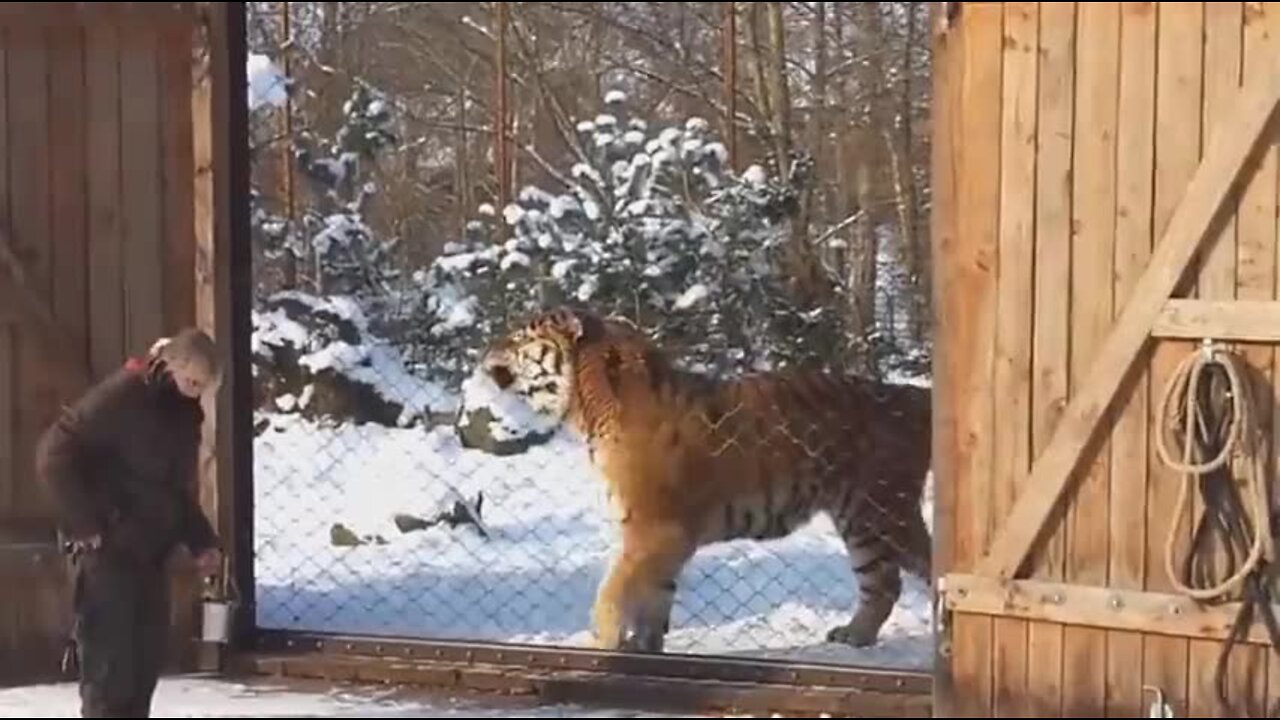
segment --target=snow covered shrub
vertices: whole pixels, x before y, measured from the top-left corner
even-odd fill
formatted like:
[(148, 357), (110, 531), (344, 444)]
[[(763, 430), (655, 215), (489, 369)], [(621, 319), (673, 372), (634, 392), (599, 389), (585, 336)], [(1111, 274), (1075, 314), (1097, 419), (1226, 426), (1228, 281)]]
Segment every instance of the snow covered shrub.
[(282, 292), (269, 299), (253, 316), (252, 354), (258, 407), (337, 422), (376, 423), (388, 426), (406, 426), (452, 419), (456, 401), (442, 387), (422, 380), (407, 372), (399, 351), (390, 343), (371, 332), (368, 321), (356, 302), (338, 296), (320, 297), (298, 292)]
[(552, 191), (528, 185), (507, 208), (483, 207), (461, 242), (451, 243), (433, 264), (413, 277), (420, 289), (418, 334), (410, 339), (412, 356), (458, 383), (468, 374), (483, 343), (532, 313), (562, 302), (591, 308), (594, 312), (623, 315), (652, 331), (655, 339), (676, 353), (686, 365), (721, 373), (784, 365), (803, 359), (838, 365), (843, 359), (827, 350), (839, 346), (837, 314), (826, 308), (798, 304), (784, 260), (791, 237), (790, 221), (808, 166), (800, 161), (790, 177), (778, 179), (757, 165), (738, 175), (727, 168), (727, 150), (700, 117), (662, 129), (627, 114), (625, 95), (612, 91), (601, 114), (578, 125), (580, 161), (563, 174), (564, 190)]

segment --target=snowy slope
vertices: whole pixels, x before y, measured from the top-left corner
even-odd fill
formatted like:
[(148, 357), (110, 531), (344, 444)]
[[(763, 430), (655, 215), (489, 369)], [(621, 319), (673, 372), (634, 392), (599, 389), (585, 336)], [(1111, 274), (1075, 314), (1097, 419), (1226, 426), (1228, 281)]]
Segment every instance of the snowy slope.
[[(263, 627), (424, 637), (583, 645), (589, 640), (589, 609), (611, 551), (612, 528), (601, 490), (580, 443), (564, 434), (520, 456), (500, 457), (462, 448), (450, 428), (425, 430), (347, 425), (326, 427), (293, 416), (275, 415), (256, 443), (256, 520), (260, 621)], [(768, 543), (734, 543), (702, 551), (681, 578), (668, 650), (826, 659), (908, 668), (928, 667), (930, 647), (929, 600), (921, 585), (908, 577), (904, 603), (892, 616), (882, 645), (860, 651), (821, 643), (829, 627), (847, 621), (857, 599), (843, 546), (824, 518), (785, 540)], [(482, 517), (488, 540), (468, 524), (402, 534), (393, 520), (398, 513), (430, 518), (460, 498), (472, 500), (483, 492)], [(330, 538), (335, 522), (369, 542), (358, 547), (334, 547)]]

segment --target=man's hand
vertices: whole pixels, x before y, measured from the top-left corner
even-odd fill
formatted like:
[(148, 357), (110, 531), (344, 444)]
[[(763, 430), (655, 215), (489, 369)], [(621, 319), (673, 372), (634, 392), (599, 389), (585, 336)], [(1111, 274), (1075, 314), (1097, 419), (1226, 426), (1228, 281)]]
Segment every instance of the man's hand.
[(194, 557), (195, 566), (198, 574), (203, 577), (213, 575), (220, 571), (222, 562), (222, 553), (216, 548), (210, 548), (198, 554)]
[(100, 549), (102, 545), (102, 539), (100, 535), (95, 534), (90, 536), (71, 540), (66, 545), (72, 553), (76, 555), (90, 551), (95, 551)]

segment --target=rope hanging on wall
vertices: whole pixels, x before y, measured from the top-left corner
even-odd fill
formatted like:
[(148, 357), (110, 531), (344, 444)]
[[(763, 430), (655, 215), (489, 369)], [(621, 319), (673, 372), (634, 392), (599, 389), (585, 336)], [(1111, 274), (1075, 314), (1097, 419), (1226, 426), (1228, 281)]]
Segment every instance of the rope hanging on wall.
[[(1233, 646), (1247, 638), (1257, 612), (1268, 632), (1273, 650), (1280, 654), (1280, 624), (1272, 613), (1274, 572), (1274, 541), (1267, 480), (1265, 448), (1257, 421), (1259, 411), (1247, 363), (1215, 342), (1206, 341), (1201, 349), (1183, 360), (1165, 387), (1157, 424), (1157, 450), (1162, 462), (1183, 475), (1179, 495), (1165, 547), (1165, 572), (1176, 590), (1200, 601), (1224, 601), (1241, 596), (1241, 607), (1219, 655), (1214, 677), (1219, 710), (1238, 718), (1227, 697), (1226, 672)], [(1179, 568), (1174, 564), (1179, 532), (1190, 513), (1193, 491), (1198, 491), (1202, 509), (1192, 533), (1191, 545)], [(1267, 716), (1277, 717), (1279, 702)], [(1231, 465), (1239, 457), (1238, 476)]]

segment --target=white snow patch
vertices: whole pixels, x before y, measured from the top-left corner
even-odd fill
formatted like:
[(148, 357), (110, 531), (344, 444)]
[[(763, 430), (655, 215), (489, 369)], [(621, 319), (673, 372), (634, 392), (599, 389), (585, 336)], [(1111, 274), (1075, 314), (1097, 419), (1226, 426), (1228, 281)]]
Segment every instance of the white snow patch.
[(273, 61), (265, 55), (257, 53), (250, 53), (246, 61), (248, 107), (253, 112), (266, 105), (277, 107), (283, 106), (288, 100), (288, 79)]
[(315, 373), (327, 369), (343, 375), (352, 380), (371, 387), (383, 398), (404, 408), (398, 420), (399, 424), (407, 424), (432, 412), (448, 412), (455, 409), (456, 399), (440, 385), (420, 379), (407, 371), (397, 350), (387, 343), (355, 345), (340, 341), (336, 341), (299, 358), (299, 365)]
[(748, 183), (753, 185), (762, 186), (766, 184), (767, 180), (767, 174), (764, 168), (759, 165), (754, 164), (747, 168), (743, 175), (743, 180)]
[(501, 264), (502, 271), (509, 271), (513, 266), (518, 266), (527, 268), (532, 266), (532, 258), (524, 252), (516, 250), (508, 252), (503, 258)]
[(315, 235), (312, 242), (317, 252), (322, 255), (327, 254), (331, 246), (335, 244), (346, 246), (353, 240), (360, 237), (368, 237), (372, 235), (368, 228), (357, 216), (339, 213), (330, 215), (325, 218), (325, 228)]
[(447, 333), (474, 326), (478, 322), (479, 300), (474, 296), (465, 296), (444, 306), (440, 315), (443, 319), (432, 328), (432, 333), (436, 335)]
[(706, 119), (699, 117), (692, 117), (687, 120), (685, 124), (686, 130), (692, 133), (705, 133), (710, 131), (710, 124)]
[(504, 221), (509, 225), (515, 225), (524, 217), (525, 211), (521, 206), (514, 204), (510, 204), (505, 207), (503, 211)]
[(539, 413), (516, 395), (498, 388), (488, 373), (476, 370), (463, 382), (462, 391), (460, 424), (466, 424), (472, 413), (485, 408), (495, 420), (491, 436), (496, 440), (503, 441), (523, 438), (532, 434), (543, 435), (553, 432), (559, 424), (558, 420)]
[(579, 205), (573, 197), (566, 195), (560, 195), (553, 198), (550, 203), (549, 212), (552, 218), (556, 219), (560, 219), (573, 210)]
[(682, 310), (688, 309), (696, 305), (709, 297), (710, 291), (706, 285), (698, 283), (692, 286), (685, 291), (677, 300), (675, 304), (676, 308)]
[(572, 269), (577, 263), (577, 259), (569, 258), (556, 261), (551, 268), (551, 276), (557, 280), (564, 280), (568, 275)]

